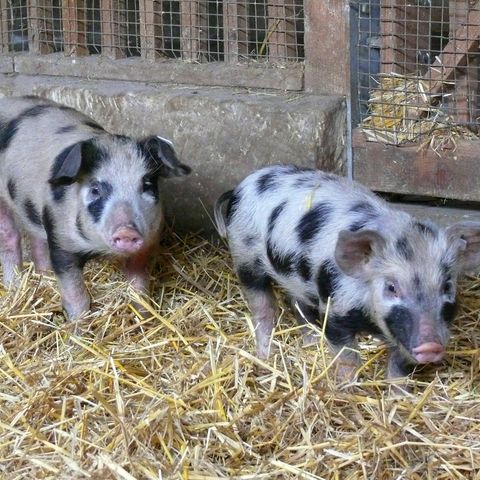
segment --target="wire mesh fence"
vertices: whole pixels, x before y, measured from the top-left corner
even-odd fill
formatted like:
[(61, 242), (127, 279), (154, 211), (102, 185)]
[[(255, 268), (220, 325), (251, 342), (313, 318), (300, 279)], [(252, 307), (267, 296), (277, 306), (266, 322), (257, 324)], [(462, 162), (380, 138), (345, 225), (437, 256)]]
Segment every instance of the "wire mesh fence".
[(480, 0), (361, 0), (357, 2), (358, 14), (358, 41), (355, 47), (357, 56), (358, 102), (362, 129), (370, 140), (397, 145), (412, 142), (437, 142), (436, 148), (455, 143), (457, 138), (477, 138), (480, 124), (479, 81)]
[(238, 62), (247, 61), (298, 62), (304, 59), (304, 15), (303, 0), (71, 0), (0, 0), (0, 27), (2, 52), (28, 52), (38, 54), (62, 52), (67, 55), (83, 56), (99, 54), (113, 58), (140, 57), (151, 59), (164, 58), (175, 58), (196, 62)]

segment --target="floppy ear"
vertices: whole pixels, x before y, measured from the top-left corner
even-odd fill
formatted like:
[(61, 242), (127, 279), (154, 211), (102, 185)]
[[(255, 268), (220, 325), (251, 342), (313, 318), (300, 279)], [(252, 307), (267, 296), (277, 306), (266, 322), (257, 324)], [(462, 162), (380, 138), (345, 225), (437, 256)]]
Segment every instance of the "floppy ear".
[(192, 171), (190, 167), (181, 163), (178, 159), (174, 150), (171, 142), (158, 136), (151, 136), (139, 142), (149, 161), (153, 162), (161, 177), (186, 176)]
[(457, 261), (460, 271), (467, 271), (477, 269), (480, 265), (480, 222), (468, 221), (459, 222), (448, 227), (446, 231), (449, 244), (455, 249), (457, 250)]
[(335, 259), (337, 264), (342, 271), (349, 276), (358, 277), (365, 273), (367, 266), (373, 255), (379, 253), (386, 246), (386, 241), (380, 233), (372, 230), (368, 230), (353, 232), (346, 230), (342, 230), (339, 234), (335, 251)]
[(52, 174), (49, 181), (52, 185), (66, 185), (74, 182), (81, 168), (82, 162), (82, 141), (66, 148), (55, 158), (52, 170)]

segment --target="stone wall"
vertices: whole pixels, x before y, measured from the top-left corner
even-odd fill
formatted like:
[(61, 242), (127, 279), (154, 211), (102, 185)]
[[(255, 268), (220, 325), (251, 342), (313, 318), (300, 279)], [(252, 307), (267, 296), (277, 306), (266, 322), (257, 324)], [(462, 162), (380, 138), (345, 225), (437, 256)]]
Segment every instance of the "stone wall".
[(209, 215), (213, 203), (220, 194), (236, 185), (241, 179), (254, 170), (268, 164), (289, 163), (343, 173), (345, 169), (345, 151), (346, 110), (344, 98), (337, 96), (324, 96), (235, 89), (143, 84), (130, 82), (98, 81), (60, 77), (5, 75), (0, 77), (0, 95), (37, 94), (84, 111), (111, 132), (139, 137), (155, 134), (172, 139), (180, 158), (194, 169), (192, 175), (185, 179), (165, 182), (165, 200), (167, 212), (179, 231), (213, 230)]

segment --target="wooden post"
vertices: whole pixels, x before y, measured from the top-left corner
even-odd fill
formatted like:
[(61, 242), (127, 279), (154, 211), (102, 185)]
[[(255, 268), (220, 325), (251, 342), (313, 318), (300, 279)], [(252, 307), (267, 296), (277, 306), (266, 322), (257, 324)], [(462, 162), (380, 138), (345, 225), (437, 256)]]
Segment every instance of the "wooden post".
[(10, 43), (9, 38), (9, 24), (8, 20), (9, 8), (9, 0), (0, 0), (0, 53), (8, 53), (10, 49), (9, 46)]
[[(456, 38), (464, 28), (467, 41), (476, 38), (473, 49), (471, 49), (472, 55), (466, 55), (464, 60), (465, 66), (456, 70), (454, 91), (452, 99), (456, 122), (462, 124), (466, 124), (476, 120), (478, 113), (478, 107), (477, 96), (479, 89), (479, 85), (478, 30), (479, 25), (471, 25), (474, 16), (469, 13), (469, 6), (472, 2), (468, 0), (450, 0), (449, 5), (450, 31), (450, 41), (453, 42), (454, 50), (458, 51), (457, 46), (457, 42), (462, 43), (463, 38)], [(477, 14), (477, 20), (480, 20), (480, 16)], [(480, 8), (477, 1), (477, 9)]]
[(295, 58), (297, 54), (296, 42), (295, 13), (295, 0), (268, 0), (267, 4), (268, 24), (267, 38), (268, 44), (268, 56), (270, 60), (285, 60)]
[(382, 0), (381, 4), (380, 23), (380, 32), (382, 41), (381, 52), (381, 73), (397, 73), (402, 74), (415, 73), (421, 68), (425, 72), (428, 67), (419, 61), (418, 54), (423, 51), (430, 52), (430, 7), (412, 4), (409, 0)]
[(127, 31), (126, 0), (100, 0), (101, 16), (101, 50), (103, 55), (113, 59), (124, 58), (126, 55), (125, 48), (127, 40), (126, 35)]
[(224, 46), (225, 61), (229, 63), (236, 63), (244, 57), (248, 56), (248, 7), (247, 0), (224, 0), (223, 7)]
[(196, 61), (200, 61), (208, 55), (208, 23), (207, 19), (208, 11), (208, 3), (202, 0), (180, 0), (181, 32), (181, 42), (182, 58), (186, 60)]
[(329, 94), (350, 95), (350, 54), (349, 21), (349, 0), (304, 0), (305, 16), (305, 91), (320, 94)]
[(52, 0), (30, 0), (28, 3), (28, 35), (29, 49), (30, 53), (41, 54), (47, 54), (53, 52), (53, 7)]
[(142, 58), (151, 59), (153, 60), (161, 56), (161, 50), (163, 46), (162, 27), (162, 20), (163, 0), (139, 0), (140, 33), (141, 53)]
[(68, 56), (83, 56), (88, 54), (88, 50), (86, 44), (86, 0), (62, 0), (62, 11), (64, 38), (64, 53)]

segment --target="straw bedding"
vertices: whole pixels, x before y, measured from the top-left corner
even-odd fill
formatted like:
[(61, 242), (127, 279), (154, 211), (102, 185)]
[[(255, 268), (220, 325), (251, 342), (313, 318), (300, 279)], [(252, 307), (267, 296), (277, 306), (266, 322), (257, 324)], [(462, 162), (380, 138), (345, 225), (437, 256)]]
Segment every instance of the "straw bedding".
[[(400, 145), (418, 142), (421, 148), (430, 148), (437, 152), (454, 149), (459, 139), (479, 139), (478, 135), (465, 126), (460, 125), (454, 119), (455, 107), (455, 102), (452, 98), (452, 93), (446, 93), (432, 94), (429, 90), (429, 84), (421, 77), (410, 75), (401, 75), (393, 73), (378, 76), (378, 87), (371, 91), (368, 103), (369, 116), (363, 120), (360, 126), (366, 136), (367, 140), (394, 145)], [(454, 82), (444, 82), (445, 90), (452, 89)]]
[(272, 359), (264, 363), (255, 358), (250, 318), (225, 250), (195, 236), (165, 243), (152, 272), (155, 279), (150, 316), (139, 318), (131, 306), (132, 295), (117, 268), (106, 261), (92, 262), (86, 269), (87, 284), (94, 300), (92, 313), (77, 325), (64, 322), (54, 277), (37, 275), (28, 264), (16, 293), (1, 292), (0, 305), (0, 476), (9, 480), (30, 478), (47, 479), (192, 479), (357, 479), (444, 479), (480, 479), (480, 278), (469, 278), (461, 284), (461, 312), (453, 332), (446, 361), (437, 369), (425, 368), (410, 381), (411, 395), (395, 398), (384, 379), (385, 350), (382, 344), (366, 339), (361, 342), (364, 364), (356, 383), (335, 385), (328, 370), (331, 360), (323, 343), (305, 349), (291, 313), (283, 307), (274, 338)]

